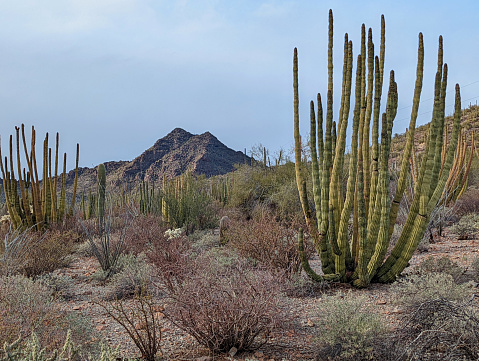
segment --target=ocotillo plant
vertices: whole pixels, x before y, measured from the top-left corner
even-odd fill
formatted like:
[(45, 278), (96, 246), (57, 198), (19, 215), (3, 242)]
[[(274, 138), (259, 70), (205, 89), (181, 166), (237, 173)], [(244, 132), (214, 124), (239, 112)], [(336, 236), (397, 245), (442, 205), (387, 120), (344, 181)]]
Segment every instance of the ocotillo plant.
[[(411, 208), (401, 234), (389, 257), (384, 260), (405, 188), (423, 80), (423, 62), (424, 58), (423, 37), (419, 33), (418, 59), (413, 104), (405, 149), (402, 155), (400, 172), (395, 193), (391, 198), (389, 191), (389, 161), (392, 127), (397, 111), (397, 83), (391, 70), (385, 111), (380, 118), (385, 52), (385, 20), (381, 17), (381, 40), (379, 57), (375, 56), (371, 29), (369, 29), (367, 47), (365, 25), (362, 26), (361, 46), (356, 65), (355, 94), (351, 146), (346, 190), (344, 195), (341, 183), (343, 170), (352, 83), (353, 53), (352, 42), (345, 35), (342, 93), (338, 121), (333, 123), (333, 16), (330, 10), (329, 17), (328, 69), (328, 85), (325, 130), (323, 135), (323, 112), (320, 95), (317, 96), (317, 121), (313, 101), (310, 107), (312, 175), (313, 194), (316, 217), (310, 207), (303, 175), (304, 162), (301, 158), (302, 148), (299, 127), (298, 56), (295, 48), (293, 62), (295, 164), (298, 190), (308, 228), (316, 249), (320, 256), (324, 277), (310, 267), (304, 252), (302, 229), (299, 235), (299, 250), (306, 273), (315, 280), (329, 280), (352, 281), (356, 287), (365, 287), (371, 282), (389, 282), (394, 280), (405, 268), (424, 233), (431, 213), (439, 201), (450, 172), (459, 133), (461, 110), (459, 86), (456, 85), (455, 119), (449, 148), (441, 167), (441, 152), (443, 148), (444, 116), (447, 76), (447, 65), (443, 63), (442, 37), (439, 38), (438, 65), (435, 82), (435, 93), (432, 119), (428, 134), (426, 148), (418, 171), (416, 188)], [(351, 213), (357, 230), (352, 238), (348, 238), (348, 229)], [(379, 122), (381, 118), (381, 139), (379, 143)]]
[[(34, 127), (32, 127), (31, 149), (28, 150), (23, 123), (21, 128), (23, 148), (28, 168), (27, 172), (24, 167), (22, 172), (20, 149), (20, 128), (16, 126), (16, 157), (18, 180), (15, 174), (14, 164), (13, 139), (10, 135), (9, 148), (9, 162), (6, 156), (4, 162), (0, 161), (0, 167), (2, 174), (7, 207), (14, 229), (32, 227), (40, 229), (53, 222), (62, 221), (65, 215), (66, 197), (66, 152), (64, 157), (63, 171), (61, 181), (60, 202), (57, 201), (58, 179), (59, 134), (56, 135), (55, 160), (55, 168), (52, 176), (52, 152), (48, 145), (48, 133), (46, 134), (43, 145), (43, 170), (42, 179), (39, 178), (35, 149), (36, 135)], [(75, 203), (78, 172), (79, 152), (79, 146), (77, 143), (76, 167), (73, 194), (69, 214), (72, 214)], [(0, 149), (0, 160), (2, 158)]]

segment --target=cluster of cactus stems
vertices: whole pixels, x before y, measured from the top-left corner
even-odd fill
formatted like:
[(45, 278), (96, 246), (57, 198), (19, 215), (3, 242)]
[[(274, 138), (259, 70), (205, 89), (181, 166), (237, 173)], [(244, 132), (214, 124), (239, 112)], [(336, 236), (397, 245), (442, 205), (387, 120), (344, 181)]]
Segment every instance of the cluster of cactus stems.
[[(312, 182), (315, 213), (311, 210), (306, 190), (306, 181), (302, 168), (306, 167), (301, 157), (302, 146), (299, 129), (298, 63), (297, 49), (294, 50), (293, 69), (295, 160), (297, 186), (309, 233), (319, 254), (324, 275), (312, 269), (304, 252), (303, 229), (299, 233), (299, 251), (304, 269), (311, 278), (318, 281), (329, 280), (351, 282), (358, 287), (365, 287), (371, 282), (391, 282), (404, 270), (426, 229), (431, 213), (439, 201), (450, 174), (460, 129), (461, 107), (459, 86), (456, 85), (454, 124), (448, 149), (443, 153), (447, 65), (443, 63), (442, 37), (439, 38), (438, 65), (435, 82), (433, 114), (427, 135), (425, 151), (417, 168), (414, 198), (400, 237), (389, 256), (385, 258), (410, 169), (410, 160), (422, 87), (424, 54), (423, 37), (419, 33), (418, 59), (413, 104), (405, 148), (402, 154), (400, 172), (395, 194), (389, 195), (389, 159), (392, 129), (398, 106), (397, 85), (391, 70), (385, 112), (380, 116), (385, 54), (385, 18), (381, 16), (381, 40), (379, 56), (375, 56), (371, 28), (367, 37), (364, 23), (362, 29), (360, 53), (357, 57), (351, 147), (345, 194), (342, 185), (346, 140), (351, 95), (353, 66), (353, 50), (352, 43), (345, 34), (342, 92), (338, 121), (333, 123), (333, 18), (331, 10), (329, 16), (328, 71), (328, 88), (325, 126), (323, 131), (323, 111), (320, 94), (317, 98), (317, 117), (314, 102), (311, 102), (310, 112), (311, 134)], [(348, 226), (352, 214), (354, 234), (348, 238)]]
[[(31, 147), (28, 151), (24, 127), (22, 123), (21, 132), (24, 153), (27, 163), (27, 169), (22, 169), (20, 145), (20, 128), (16, 126), (16, 154), (17, 176), (15, 175), (13, 141), (14, 137), (10, 136), (9, 147), (9, 158), (5, 156), (4, 163), (0, 160), (0, 167), (2, 174), (6, 203), (12, 224), (15, 229), (35, 227), (39, 230), (51, 223), (63, 220), (66, 215), (72, 215), (75, 203), (77, 186), (79, 154), (79, 146), (77, 143), (76, 158), (76, 165), (73, 194), (70, 206), (66, 205), (66, 152), (63, 158), (63, 170), (60, 182), (60, 197), (57, 196), (59, 179), (58, 173), (59, 151), (59, 134), (56, 135), (55, 157), (52, 159), (52, 150), (48, 145), (48, 132), (43, 143), (43, 178), (39, 179), (35, 149), (36, 135), (34, 127), (32, 127)], [(52, 162), (54, 162), (54, 171), (52, 174)], [(1, 150), (0, 151), (0, 159), (2, 159)]]

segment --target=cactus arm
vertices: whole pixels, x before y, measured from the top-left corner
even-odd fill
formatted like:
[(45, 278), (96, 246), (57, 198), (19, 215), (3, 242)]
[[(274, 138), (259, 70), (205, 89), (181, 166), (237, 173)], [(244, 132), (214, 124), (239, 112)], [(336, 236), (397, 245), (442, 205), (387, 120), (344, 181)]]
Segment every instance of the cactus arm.
[[(312, 181), (314, 202), (316, 211), (317, 224), (320, 224), (321, 220), (321, 197), (320, 176), (319, 163), (317, 149), (316, 145), (317, 141), (316, 127), (315, 110), (313, 101), (310, 101), (310, 147), (312, 163)], [(318, 102), (318, 109), (320, 108), (320, 104)], [(317, 134), (322, 138), (322, 133), (321, 135)], [(318, 118), (318, 123), (320, 121)]]
[(393, 232), (401, 200), (403, 196), (406, 185), (409, 166), (409, 162), (414, 142), (414, 138), (417, 118), (423, 81), (424, 54), (423, 36), (421, 32), (419, 35), (418, 58), (416, 74), (416, 80), (410, 121), (407, 133), (406, 145), (402, 156), (400, 174), (396, 191), (391, 207), (390, 218), (389, 239)]
[(16, 143), (17, 163), (19, 178), (20, 192), (21, 190), (23, 209), (26, 220), (26, 225), (29, 227), (33, 227), (33, 222), (30, 210), (30, 206), (29, 201), (28, 192), (25, 188), (25, 183), (22, 177), (21, 165), (20, 156), (20, 147), (19, 132), (20, 128), (15, 127), (16, 133)]
[(75, 204), (76, 200), (77, 187), (78, 181), (78, 176), (79, 156), (79, 145), (77, 142), (76, 153), (76, 159), (75, 174), (73, 190), (72, 198), (70, 207), (69, 211), (69, 215), (72, 216), (73, 214)]

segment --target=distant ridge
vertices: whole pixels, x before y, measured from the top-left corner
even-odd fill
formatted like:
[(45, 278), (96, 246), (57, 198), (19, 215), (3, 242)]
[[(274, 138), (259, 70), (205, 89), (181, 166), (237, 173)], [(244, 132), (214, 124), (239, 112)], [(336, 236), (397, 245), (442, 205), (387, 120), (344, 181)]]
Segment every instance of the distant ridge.
[[(181, 128), (176, 128), (168, 134), (155, 142), (153, 146), (148, 149), (131, 161), (117, 161), (105, 162), (108, 182), (118, 185), (127, 182), (144, 180), (148, 182), (156, 182), (164, 176), (171, 178), (187, 172), (197, 175), (211, 176), (225, 174), (232, 171), (235, 164), (243, 164), (246, 156), (240, 151), (235, 151), (225, 145), (209, 132), (198, 135), (192, 134)], [(79, 190), (88, 189), (95, 186), (96, 182), (96, 168), (79, 168)], [(74, 171), (70, 171), (67, 180), (68, 185), (73, 185)], [(251, 158), (247, 156), (247, 162), (250, 163)]]

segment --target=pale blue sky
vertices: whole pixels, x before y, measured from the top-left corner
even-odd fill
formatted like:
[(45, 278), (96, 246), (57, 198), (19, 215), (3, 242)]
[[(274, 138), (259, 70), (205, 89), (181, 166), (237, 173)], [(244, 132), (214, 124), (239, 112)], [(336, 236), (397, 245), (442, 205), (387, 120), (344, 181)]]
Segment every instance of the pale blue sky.
[[(62, 150), (69, 154), (69, 167), (73, 166), (75, 143), (81, 143), (80, 165), (89, 167), (108, 160), (131, 160), (177, 126), (197, 134), (209, 131), (230, 147), (239, 150), (261, 143), (273, 152), (281, 147), (288, 151), (292, 146), (292, 52), (296, 45), (299, 53), (301, 114), (303, 134), (307, 134), (309, 101), (327, 90), (327, 24), (329, 7), (333, 9), (335, 21), (335, 117), (339, 110), (343, 36), (347, 31), (354, 44), (354, 54), (358, 53), (361, 24), (372, 27), (377, 50), (379, 46), (380, 14), (386, 16), (386, 70), (395, 69), (399, 92), (399, 110), (393, 132), (403, 133), (408, 122), (415, 76), (418, 32), (423, 31), (426, 51), (423, 100), (431, 98), (436, 64), (437, 39), (441, 33), (444, 37), (444, 57), (449, 66), (449, 91), (457, 81), (462, 87), (463, 106), (479, 99), (479, 27), (477, 18), (479, 1), (322, 1), (182, 0), (172, 1), (124, 0), (0, 0), (0, 132), (4, 153), (8, 135), (13, 134), (15, 125), (34, 125), (42, 139), (45, 132), (60, 132)], [(421, 104), (419, 124), (429, 121), (432, 103), (431, 99)], [(452, 91), (446, 103), (450, 114), (454, 100)]]

